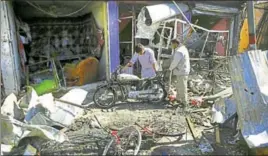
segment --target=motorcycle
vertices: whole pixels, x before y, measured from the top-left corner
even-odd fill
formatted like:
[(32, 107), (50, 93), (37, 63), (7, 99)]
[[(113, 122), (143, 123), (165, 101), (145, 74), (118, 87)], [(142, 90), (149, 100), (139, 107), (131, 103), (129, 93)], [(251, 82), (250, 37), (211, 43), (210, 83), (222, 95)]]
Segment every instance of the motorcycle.
[(96, 90), (93, 96), (93, 100), (96, 105), (101, 108), (109, 108), (113, 106), (118, 101), (125, 102), (131, 99), (134, 100), (138, 100), (144, 102), (155, 103), (159, 103), (166, 99), (167, 93), (167, 92), (164, 85), (164, 72), (157, 72), (157, 75), (155, 77), (151, 78), (142, 79), (137, 76), (134, 75), (121, 73), (123, 67), (119, 66), (112, 74), (111, 79), (107, 81), (106, 85), (99, 86)]

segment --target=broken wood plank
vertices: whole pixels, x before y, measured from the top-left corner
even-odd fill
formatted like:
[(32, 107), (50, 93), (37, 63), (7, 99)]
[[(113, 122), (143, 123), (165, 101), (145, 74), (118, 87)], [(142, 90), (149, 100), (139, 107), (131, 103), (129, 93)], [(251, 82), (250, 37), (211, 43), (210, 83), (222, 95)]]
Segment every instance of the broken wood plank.
[(204, 112), (209, 110), (204, 108), (201, 108), (191, 111), (191, 113)]
[(218, 124), (216, 127), (215, 125), (215, 130), (216, 142), (217, 144), (221, 144), (220, 131)]
[(188, 126), (192, 135), (192, 136), (194, 140), (196, 144), (197, 142), (198, 136), (195, 129), (194, 125), (191, 121), (190, 117), (188, 116), (185, 117), (185, 118)]

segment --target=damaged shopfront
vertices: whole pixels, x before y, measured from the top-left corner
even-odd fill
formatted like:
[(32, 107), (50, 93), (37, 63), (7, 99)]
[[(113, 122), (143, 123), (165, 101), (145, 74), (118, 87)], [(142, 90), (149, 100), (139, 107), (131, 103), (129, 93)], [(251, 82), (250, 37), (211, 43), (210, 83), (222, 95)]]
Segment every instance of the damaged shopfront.
[(63, 88), (78, 86), (83, 86), (104, 80), (109, 76), (111, 63), (109, 58), (111, 50), (110, 48), (114, 41), (114, 37), (110, 43), (109, 41), (112, 34), (107, 33), (115, 27), (107, 27), (110, 23), (109, 16), (114, 16), (108, 13), (109, 8), (114, 8), (109, 2), (85, 1), (74, 2), (70, 1), (1, 1), (1, 66), (2, 90), (5, 95), (12, 93), (18, 94), (23, 86), (33, 86), (39, 95), (49, 92), (56, 91)]
[[(1, 68), (3, 88), (7, 96), (3, 102), (1, 109), (2, 140), (1, 145), (1, 154), (48, 155), (104, 155), (109, 147), (113, 152), (118, 146), (113, 147), (112, 141), (126, 127), (135, 125), (140, 128), (141, 140), (139, 147), (135, 148), (137, 155), (202, 155), (207, 154), (246, 155), (247, 151), (237, 141), (233, 133), (237, 133), (237, 121), (231, 122), (233, 116), (238, 120), (242, 134), (250, 147), (268, 144), (266, 133), (267, 125), (263, 126), (265, 119), (265, 102), (265, 87), (253, 87), (266, 82), (261, 76), (268, 70), (265, 66), (267, 52), (247, 53), (240, 56), (232, 56), (239, 52), (239, 37), (243, 21), (243, 15), (242, 2), (206, 2), (198, 1), (194, 2), (138, 1), (110, 1), (106, 2), (86, 1), (18, 1), (9, 2), (4, 0), (1, 4), (1, 41)], [(97, 109), (91, 97), (95, 93), (87, 90), (101, 84), (102, 80), (109, 79), (111, 73), (115, 71), (119, 64), (125, 65), (134, 54), (134, 46), (139, 42), (154, 50), (159, 70), (166, 70), (170, 64), (173, 53), (170, 41), (174, 38), (179, 38), (189, 49), (191, 68), (188, 84), (188, 89), (190, 109), (188, 113), (182, 113), (173, 108), (166, 108), (169, 99), (158, 105), (137, 101), (124, 103), (120, 101), (110, 109)], [(138, 63), (122, 72), (140, 75), (140, 66)], [(167, 74), (165, 87), (170, 87), (170, 94), (178, 94), (173, 86), (175, 82), (171, 82)], [(154, 135), (158, 128), (160, 132), (171, 132), (172, 136), (166, 137)], [(24, 86), (33, 86), (26, 93), (18, 94)], [(133, 152), (133, 143), (129, 139), (134, 133), (126, 134), (131, 144), (131, 149), (125, 152)], [(260, 143), (255, 141), (260, 137), (266, 139)], [(68, 89), (66, 93), (56, 91), (60, 89)], [(125, 140), (120, 135), (120, 141), (123, 145)], [(247, 110), (243, 107), (243, 103), (247, 105)], [(256, 123), (256, 117), (262, 121)], [(251, 107), (252, 102), (258, 107)], [(223, 127), (233, 127), (230, 129), (223, 129)], [(259, 136), (251, 136), (252, 132)], [(175, 136), (177, 131), (181, 136)], [(243, 118), (248, 119), (246, 123)], [(240, 118), (236, 118), (236, 113)]]
[[(235, 54), (238, 47), (242, 18), (241, 14), (242, 2), (238, 3), (232, 2), (229, 4), (205, 2), (194, 2), (181, 3), (173, 1), (167, 3), (159, 1), (155, 2), (148, 2), (119, 2), (119, 15), (120, 61), (121, 65), (126, 64), (134, 53), (134, 44), (140, 43), (153, 49), (158, 63), (159, 70), (164, 70), (168, 68), (173, 54), (170, 41), (174, 38), (179, 38), (187, 47), (189, 51), (191, 62), (191, 72), (189, 78), (190, 97), (193, 97), (193, 101), (200, 99), (212, 99), (208, 96), (214, 95), (229, 88), (231, 84), (228, 68), (228, 57)], [(125, 72), (138, 75), (140, 74), (140, 65), (137, 63), (134, 67), (127, 70)]]
[[(201, 69), (208, 71), (215, 70), (215, 62), (219, 62), (217, 68), (222, 67), (226, 62), (226, 57), (235, 52), (238, 45), (238, 39), (240, 19), (240, 12), (238, 3), (234, 3), (233, 7), (202, 2), (194, 3), (166, 3), (159, 1), (130, 2), (126, 1), (114, 2), (98, 2), (90, 1), (68, 2), (64, 3), (51, 1), (43, 2), (13, 1), (15, 2), (1, 2), (1, 19), (3, 19), (1, 30), (2, 43), (1, 56), (2, 87), (6, 95), (19, 92), (22, 86), (31, 85), (41, 94), (68, 87), (79, 86), (83, 86), (109, 78), (110, 73), (114, 71), (119, 64), (126, 64), (134, 53), (134, 45), (139, 42), (154, 49), (159, 67), (164, 69), (169, 65), (172, 52), (170, 45), (170, 40), (175, 37), (180, 38), (188, 48), (191, 56), (192, 66), (192, 73)], [(128, 69), (126, 72), (140, 75), (140, 65), (136, 64), (133, 69)], [(162, 10), (163, 14), (159, 15), (158, 9)], [(201, 94), (199, 90), (197, 93)]]

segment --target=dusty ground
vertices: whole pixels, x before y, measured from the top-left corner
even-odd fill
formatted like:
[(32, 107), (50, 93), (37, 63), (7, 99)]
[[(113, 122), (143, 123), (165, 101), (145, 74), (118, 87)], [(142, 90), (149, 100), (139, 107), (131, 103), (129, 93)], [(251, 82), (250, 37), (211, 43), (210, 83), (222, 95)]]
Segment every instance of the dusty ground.
[[(66, 145), (60, 144), (61, 147), (57, 147), (57, 152), (53, 152), (53, 154), (65, 154), (67, 153), (72, 155), (75, 154), (81, 155), (86, 154), (94, 155), (95, 154), (101, 154), (105, 146), (110, 139), (110, 135), (102, 129), (93, 128), (96, 123), (94, 120), (94, 116), (96, 116), (100, 122), (103, 127), (112, 127), (120, 128), (125, 126), (132, 125), (137, 122), (141, 125), (157, 120), (176, 123), (176, 122), (180, 123), (186, 127), (188, 127), (185, 120), (184, 116), (179, 116), (174, 114), (174, 109), (168, 109), (163, 105), (155, 105), (143, 103), (124, 103), (117, 105), (111, 109), (107, 110), (103, 110), (96, 108), (93, 105), (91, 111), (86, 111), (83, 117), (76, 120), (74, 124), (70, 127), (73, 131), (66, 132), (68, 135), (75, 143), (70, 143)], [(200, 150), (194, 141), (188, 128), (187, 133), (181, 140), (176, 140), (179, 138), (173, 137), (165, 137), (161, 138), (156, 142), (149, 138), (143, 138), (143, 139), (139, 155), (202, 155)], [(237, 147), (229, 146), (231, 147), (213, 147), (217, 150), (210, 154), (224, 155), (222, 154), (231, 155), (241, 155), (241, 150)], [(202, 126), (196, 125), (196, 133), (200, 135), (200, 134), (206, 128)], [(196, 123), (200, 123), (204, 120), (198, 119), (198, 112), (194, 120)], [(212, 133), (207, 132), (206, 135), (211, 136), (210, 140), (213, 140), (213, 130)], [(42, 151), (45, 154), (50, 153), (48, 152)], [(90, 100), (84, 103), (90, 103)], [(68, 150), (66, 150), (66, 146), (68, 146)]]
[[(59, 144), (51, 142), (43, 145), (42, 149), (41, 154), (57, 155), (58, 154), (69, 154), (71, 155), (76, 154), (80, 155), (87, 154), (94, 155), (98, 154), (102, 154), (103, 149), (107, 143), (110, 139), (110, 135), (103, 130), (98, 128), (93, 128), (96, 123), (94, 116), (96, 116), (101, 124), (104, 128), (111, 127), (122, 128), (129, 125), (132, 125), (136, 122), (142, 126), (156, 120), (163, 121), (171, 123), (180, 123), (183, 132), (187, 126), (184, 117), (175, 115), (174, 109), (168, 109), (163, 105), (166, 103), (155, 105), (144, 103), (122, 103), (117, 105), (111, 109), (107, 110), (98, 109), (93, 105), (89, 106), (92, 108), (90, 111), (85, 111), (84, 115), (80, 118), (76, 120), (74, 124), (70, 126), (70, 130), (66, 132), (70, 139), (75, 141), (71, 142), (72, 143)], [(178, 154), (178, 152), (183, 155), (200, 155), (201, 153), (195, 145), (192, 138), (190, 132), (181, 139), (177, 141), (178, 137), (166, 137), (158, 138), (156, 143), (151, 137), (143, 138), (141, 147), (139, 155), (147, 155), (154, 154), (161, 155)], [(89, 93), (86, 100), (85, 99), (84, 104), (92, 104), (92, 94)], [(54, 146), (53, 150), (50, 149)], [(66, 149), (67, 145), (69, 147)]]
[[(38, 143), (34, 140), (23, 141), (23, 145), (32, 144), (36, 144), (35, 147), (41, 150), (40, 155), (98, 155), (102, 154), (104, 148), (110, 139), (110, 135), (105, 131), (99, 127), (95, 120), (94, 116), (97, 117), (103, 127), (113, 127), (120, 128), (125, 126), (132, 125), (136, 122), (143, 126), (144, 125), (153, 121), (163, 121), (167, 123), (180, 123), (184, 129), (188, 127), (184, 116), (174, 115), (174, 109), (169, 109), (165, 108), (164, 104), (155, 105), (143, 103), (125, 103), (123, 104), (119, 104), (108, 110), (102, 110), (97, 108), (93, 105), (91, 105), (91, 110), (85, 112), (82, 118), (77, 119), (74, 124), (70, 126), (70, 130), (65, 133), (69, 136), (70, 141), (61, 144), (50, 141), (43, 143)], [(193, 140), (193, 138), (188, 128), (187, 129), (186, 133), (181, 140), (177, 140), (179, 137), (168, 137), (158, 138), (157, 142), (155, 142), (149, 137), (143, 138), (140, 151), (138, 155), (200, 155), (202, 154), (196, 143)], [(245, 155), (245, 150), (240, 148), (241, 146), (227, 145), (224, 142), (224, 146), (215, 146), (214, 149), (213, 155)], [(207, 121), (207, 119), (201, 121), (202, 115), (209, 115), (205, 113), (196, 113), (193, 117), (195, 123), (200, 123), (195, 127), (196, 133), (200, 135), (203, 130), (208, 126), (207, 123), (202, 125), (203, 121)], [(206, 131), (206, 134), (211, 143), (215, 140), (213, 130), (212, 132)], [(83, 104), (88, 104), (92, 103), (92, 94), (89, 94)], [(22, 147), (12, 152), (14, 153), (21, 153), (25, 147)], [(226, 136), (231, 134), (228, 132)]]

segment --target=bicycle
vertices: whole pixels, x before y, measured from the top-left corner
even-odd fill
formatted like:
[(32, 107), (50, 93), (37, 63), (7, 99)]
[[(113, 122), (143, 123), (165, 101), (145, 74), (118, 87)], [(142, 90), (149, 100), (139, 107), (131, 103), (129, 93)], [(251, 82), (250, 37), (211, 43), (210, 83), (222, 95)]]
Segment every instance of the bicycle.
[[(175, 122), (157, 121), (156, 121), (146, 126), (142, 126), (135, 122), (134, 125), (123, 128), (109, 127), (109, 132), (112, 136), (112, 138), (108, 144), (104, 148), (103, 155), (109, 154), (107, 155), (113, 155), (111, 154), (117, 155), (124, 154), (137, 155), (141, 146), (142, 136), (150, 136), (155, 140), (157, 139), (154, 139), (160, 136), (161, 137), (180, 137), (176, 140), (181, 140), (184, 134), (186, 134), (186, 126), (184, 125), (179, 124), (179, 122), (173, 123)], [(174, 129), (174, 125), (178, 128), (179, 126), (179, 130), (170, 132), (169, 130), (175, 130), (171, 128), (173, 127)], [(96, 116), (94, 116), (96, 120), (103, 129), (106, 129), (101, 126), (101, 125)], [(133, 147), (135, 147), (134, 149), (133, 151)], [(121, 148), (124, 147), (125, 149)]]

